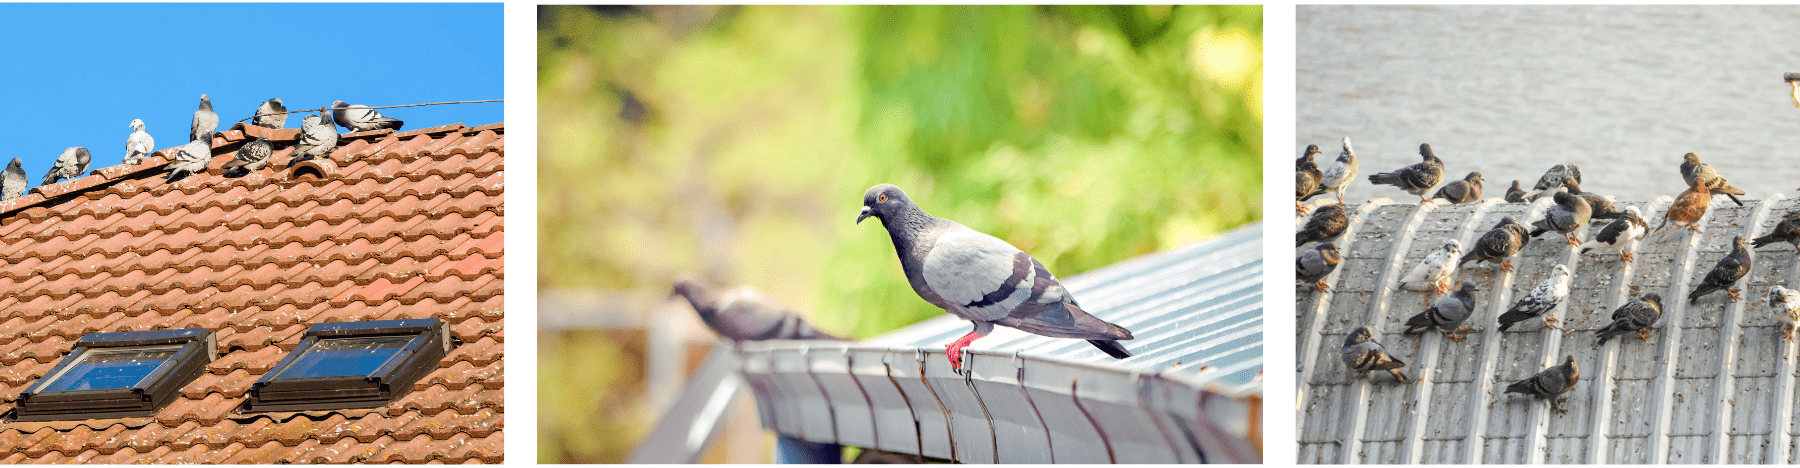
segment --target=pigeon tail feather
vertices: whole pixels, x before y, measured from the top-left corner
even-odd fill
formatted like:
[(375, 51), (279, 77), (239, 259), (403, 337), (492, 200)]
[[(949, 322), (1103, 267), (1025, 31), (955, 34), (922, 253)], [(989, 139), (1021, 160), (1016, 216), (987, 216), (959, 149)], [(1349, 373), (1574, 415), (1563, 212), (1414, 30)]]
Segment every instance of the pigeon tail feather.
[(1133, 355), (1118, 342), (1113, 340), (1086, 340), (1090, 343), (1115, 359), (1127, 359)]

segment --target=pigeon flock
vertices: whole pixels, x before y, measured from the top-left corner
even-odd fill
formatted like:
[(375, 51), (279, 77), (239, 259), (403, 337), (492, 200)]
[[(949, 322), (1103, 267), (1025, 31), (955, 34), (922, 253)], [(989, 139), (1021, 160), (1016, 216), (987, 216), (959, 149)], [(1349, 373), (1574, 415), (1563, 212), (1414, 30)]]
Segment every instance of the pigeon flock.
[[(399, 130), (404, 122), (380, 114), (367, 106), (347, 104), (343, 101), (334, 101), (327, 110), (305, 118), (290, 164), (328, 155), (336, 148), (339, 136), (337, 127), (341, 126), (351, 132), (380, 129)], [(175, 181), (192, 174), (206, 172), (213, 155), (213, 137), (221, 121), (208, 95), (202, 93), (198, 107), (192, 117), (188, 142), (174, 149), (166, 166), (165, 180)], [(223, 168), (227, 177), (240, 177), (264, 168), (275, 150), (274, 143), (263, 137), (247, 143)], [(88, 171), (93, 156), (85, 146), (66, 148), (43, 176), (39, 185), (47, 185), (80, 177)], [(127, 165), (141, 165), (155, 150), (155, 141), (142, 118), (130, 121), (131, 132), (126, 141), (126, 152), (121, 162)], [(15, 157), (0, 175), (0, 200), (15, 198), (26, 194), (28, 182), (21, 158)], [(278, 97), (258, 105), (250, 124), (279, 130), (286, 123), (288, 110)]]
[[(1723, 195), (1742, 207), (1740, 196), (1748, 195), (1693, 153), (1686, 153), (1677, 167), (1686, 185), (1653, 229), (1638, 205), (1616, 207), (1610, 198), (1581, 190), (1582, 172), (1574, 163), (1553, 166), (1527, 191), (1519, 180), (1513, 180), (1503, 196), (1507, 203), (1530, 203), (1547, 196), (1554, 201), (1538, 218), (1527, 221), (1506, 216), (1465, 249), (1456, 239), (1446, 240), (1410, 269), (1399, 281), (1401, 287), (1435, 291), (1439, 298), (1405, 322), (1404, 334), (1417, 334), (1433, 328), (1459, 341), (1476, 308), (1474, 294), (1481, 286), (1472, 281), (1462, 281), (1461, 288), (1451, 293), (1450, 282), (1456, 271), (1470, 263), (1497, 265), (1500, 270), (1513, 271), (1512, 258), (1534, 238), (1555, 232), (1582, 255), (1601, 247), (1617, 252), (1622, 262), (1634, 262), (1631, 250), (1641, 242), (1656, 242), (1685, 230), (1701, 233), (1701, 221), (1715, 196)], [(1310, 144), (1297, 162), (1297, 248), (1320, 243), (1297, 254), (1296, 285), (1306, 290), (1327, 291), (1330, 286), (1324, 279), (1342, 263), (1335, 240), (1349, 227), (1342, 192), (1359, 170), (1349, 137), (1344, 137), (1340, 156), (1327, 168), (1321, 170), (1313, 159), (1321, 150)], [(1738, 285), (1755, 263), (1754, 249), (1781, 242), (1800, 248), (1800, 210), (1785, 214), (1771, 230), (1753, 239), (1741, 235), (1733, 239), (1729, 250), (1694, 286), (1686, 301), (1692, 305), (1714, 293), (1724, 291), (1728, 301), (1742, 299)], [(1444, 163), (1427, 143), (1419, 146), (1420, 163), (1366, 177), (1373, 185), (1390, 185), (1421, 198), (1421, 202), (1477, 203), (1482, 199), (1482, 173), (1473, 171), (1460, 180), (1446, 180)], [(1556, 318), (1551, 313), (1569, 297), (1570, 268), (1559, 263), (1549, 275), (1496, 318), (1501, 333), (1521, 322), (1541, 319), (1546, 328), (1556, 328)], [(1401, 384), (1409, 381), (1399, 370), (1405, 365), (1374, 340), (1374, 330), (1364, 325), (1350, 332), (1340, 353), (1345, 365), (1361, 379), (1370, 370), (1387, 370)], [(1610, 323), (1598, 331), (1597, 347), (1618, 336), (1634, 334), (1648, 341), (1650, 328), (1662, 317), (1662, 296), (1649, 292), (1629, 299), (1613, 312)], [(1572, 354), (1563, 362), (1507, 387), (1507, 392), (1552, 399), (1552, 408), (1563, 411), (1557, 396), (1573, 388), (1579, 376)], [(1800, 325), (1800, 292), (1775, 285), (1767, 294), (1767, 304), (1783, 322), (1781, 337), (1788, 341)], [(1302, 224), (1298, 218), (1308, 214), (1307, 200), (1327, 194), (1337, 195), (1337, 203), (1316, 207)], [(1580, 232), (1593, 224), (1593, 237), (1583, 243)]]

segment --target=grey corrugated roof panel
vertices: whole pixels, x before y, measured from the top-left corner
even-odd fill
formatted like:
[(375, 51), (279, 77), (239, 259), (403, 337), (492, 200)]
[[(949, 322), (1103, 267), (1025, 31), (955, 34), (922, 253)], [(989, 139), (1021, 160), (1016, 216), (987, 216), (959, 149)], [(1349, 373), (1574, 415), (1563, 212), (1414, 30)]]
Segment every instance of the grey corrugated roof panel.
[[(1762, 300), (1771, 285), (1795, 285), (1800, 273), (1792, 247), (1783, 244), (1756, 249), (1754, 269), (1739, 284), (1744, 300), (1729, 300), (1717, 293), (1689, 307), (1685, 296), (1729, 249), (1731, 236), (1764, 233), (1800, 204), (1777, 195), (1739, 207), (1724, 198), (1715, 198), (1700, 235), (1681, 234), (1640, 243), (1635, 262), (1625, 263), (1605, 248), (1581, 255), (1552, 235), (1541, 236), (1523, 249), (1510, 273), (1484, 267), (1459, 270), (1457, 278), (1477, 282), (1477, 312), (1466, 324), (1475, 330), (1458, 343), (1435, 332), (1401, 336), (1400, 322), (1424, 309), (1435, 294), (1393, 288), (1396, 277), (1449, 237), (1467, 245), (1506, 214), (1530, 222), (1550, 203), (1508, 204), (1495, 199), (1469, 205), (1416, 207), (1375, 200), (1352, 209), (1352, 231), (1338, 242), (1346, 255), (1327, 293), (1303, 292), (1298, 297), (1300, 364), (1299, 462), (1310, 463), (1794, 463), (1796, 376), (1796, 344), (1777, 337), (1781, 323)], [(1336, 355), (1346, 332), (1363, 323), (1374, 327), (1380, 340), (1418, 381), (1411, 385), (1351, 378)], [(1570, 297), (1553, 315), (1561, 319), (1559, 330), (1529, 321), (1509, 332), (1494, 332), (1496, 316), (1548, 275), (1557, 263), (1571, 267)], [(1566, 397), (1567, 414), (1550, 412), (1548, 403), (1503, 393), (1505, 386), (1551, 365), (1567, 354), (1575, 355), (1582, 380)], [(1625, 336), (1597, 349), (1595, 332), (1609, 322), (1612, 309), (1647, 291), (1664, 295), (1664, 315), (1645, 341)], [(1650, 202), (1614, 203), (1640, 206), (1654, 228), (1671, 198), (1661, 197)]]

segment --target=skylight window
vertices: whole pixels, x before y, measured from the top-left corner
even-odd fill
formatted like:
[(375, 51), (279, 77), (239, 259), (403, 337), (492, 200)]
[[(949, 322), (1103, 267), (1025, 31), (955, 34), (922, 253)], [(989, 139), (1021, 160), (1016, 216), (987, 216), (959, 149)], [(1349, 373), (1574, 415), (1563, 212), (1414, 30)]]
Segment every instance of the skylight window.
[(189, 329), (89, 334), (77, 341), (73, 350), (42, 378), (33, 383), (19, 398), (18, 418), (25, 421), (64, 419), (84, 419), (147, 416), (172, 399), (180, 388), (199, 376), (205, 365), (218, 356), (213, 333), (203, 329)]
[(293, 411), (373, 407), (384, 405), (409, 391), (414, 382), (438, 368), (438, 361), (449, 352), (450, 344), (445, 322), (437, 319), (414, 319), (320, 324), (310, 327), (297, 347), (253, 385), (246, 411)]

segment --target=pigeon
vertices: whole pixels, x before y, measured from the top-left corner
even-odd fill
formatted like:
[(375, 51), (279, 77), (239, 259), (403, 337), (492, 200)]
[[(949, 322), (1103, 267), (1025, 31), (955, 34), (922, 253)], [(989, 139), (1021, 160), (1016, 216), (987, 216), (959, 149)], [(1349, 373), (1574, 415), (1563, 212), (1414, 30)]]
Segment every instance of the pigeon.
[(1677, 195), (1669, 208), (1665, 213), (1665, 218), (1654, 231), (1659, 239), (1667, 231), (1671, 222), (1675, 224), (1674, 228), (1685, 228), (1697, 233), (1702, 231), (1698, 223), (1709, 208), (1711, 198), (1708, 187), (1704, 183), (1690, 182), (1690, 187)]
[(1565, 235), (1568, 244), (1572, 246), (1580, 244), (1574, 233), (1583, 227), (1589, 222), (1592, 212), (1591, 208), (1583, 198), (1569, 193), (1565, 190), (1556, 192), (1553, 196), (1556, 205), (1549, 208), (1542, 219), (1532, 222), (1533, 230), (1529, 233), (1529, 237), (1535, 237), (1549, 231), (1554, 231)]
[(86, 170), (91, 160), (91, 155), (85, 147), (69, 147), (59, 155), (49, 172), (45, 174), (40, 185), (48, 185), (64, 179), (73, 179), (81, 176)]
[(1743, 202), (1736, 195), (1746, 195), (1745, 191), (1731, 185), (1727, 179), (1721, 175), (1708, 164), (1701, 163), (1696, 153), (1686, 153), (1684, 157), (1684, 161), (1679, 167), (1685, 182), (1691, 185), (1697, 178), (1705, 181), (1710, 194), (1715, 195), (1724, 194), (1739, 206), (1744, 206)]
[(1448, 241), (1438, 249), (1426, 255), (1424, 259), (1399, 281), (1409, 285), (1424, 283), (1430, 283), (1434, 285), (1437, 292), (1441, 294), (1447, 292), (1449, 287), (1447, 279), (1454, 271), (1459, 264), (1457, 261), (1462, 255), (1461, 243), (1453, 239)]
[(1309, 145), (1303, 157), (1297, 162), (1296, 183), (1296, 206), (1299, 213), (1304, 214), (1308, 210), (1299, 203), (1309, 198), (1318, 188), (1322, 174), (1313, 160), (1314, 156), (1320, 152), (1317, 145)]
[[(1574, 357), (1568, 354), (1562, 365), (1549, 368), (1521, 381), (1512, 384), (1507, 387), (1506, 393), (1517, 393), (1531, 395), (1540, 398), (1552, 399), (1574, 388), (1578, 380), (1578, 372)], [(1554, 399), (1552, 403), (1552, 409), (1565, 414), (1567, 409), (1561, 408), (1561, 399)]]
[(1609, 199), (1599, 195), (1582, 191), (1578, 181), (1571, 179), (1565, 179), (1563, 186), (1571, 194), (1580, 197), (1590, 206), (1591, 212), (1590, 219), (1616, 219), (1623, 215), (1613, 204)]
[(171, 172), (165, 176), (165, 180), (172, 182), (183, 178), (189, 174), (202, 172), (206, 171), (212, 157), (212, 138), (201, 138), (192, 141), (176, 149), (175, 153), (170, 158), (171, 162), (164, 167)]
[(1800, 254), (1800, 210), (1796, 210), (1783, 217), (1768, 233), (1761, 237), (1754, 239), (1753, 244), (1757, 249), (1766, 245), (1778, 242), (1784, 242), (1794, 245)]
[(218, 118), (207, 95), (203, 93), (198, 109), (193, 115), (190, 133), (190, 141), (204, 138), (209, 139), (216, 129), (218, 122)]
[(753, 341), (783, 339), (814, 340), (844, 340), (820, 331), (791, 309), (749, 287), (742, 287), (715, 294), (709, 285), (695, 277), (685, 275), (673, 284), (671, 295), (684, 297), (706, 325), (720, 335), (734, 341)]
[(383, 116), (374, 110), (362, 105), (348, 105), (342, 100), (332, 102), (332, 117), (336, 124), (353, 132), (381, 129), (401, 130), (404, 121)]
[(1625, 262), (1633, 262), (1633, 255), (1625, 250), (1631, 243), (1643, 239), (1647, 232), (1647, 220), (1641, 217), (1640, 211), (1634, 206), (1628, 206), (1619, 218), (1615, 219), (1600, 230), (1595, 239), (1580, 245), (1580, 252), (1584, 254), (1595, 247), (1607, 247), (1619, 252), (1621, 260)]
[(140, 119), (135, 119), (129, 124), (133, 131), (127, 139), (127, 154), (123, 159), (123, 163), (129, 165), (136, 165), (141, 163), (143, 159), (151, 154), (154, 150), (154, 138), (146, 132), (144, 122)]
[(1347, 337), (1341, 350), (1341, 358), (1348, 367), (1359, 372), (1353, 378), (1363, 378), (1368, 371), (1385, 370), (1401, 383), (1408, 383), (1408, 377), (1397, 368), (1404, 367), (1405, 363), (1390, 356), (1382, 345), (1372, 339), (1372, 330), (1367, 326), (1361, 326), (1352, 331)]
[(22, 166), (22, 159), (15, 156), (3, 172), (0, 172), (0, 200), (16, 198), (22, 196), (26, 190), (28, 182), (27, 175)]
[(1511, 271), (1513, 267), (1506, 259), (1515, 255), (1529, 240), (1527, 228), (1512, 216), (1506, 216), (1487, 232), (1482, 235), (1458, 263), (1459, 266), (1476, 260), (1490, 262), (1501, 259), (1500, 270)]
[(1359, 170), (1357, 160), (1348, 137), (1343, 137), (1341, 141), (1343, 149), (1332, 165), (1323, 170), (1320, 184), (1317, 190), (1308, 196), (1308, 198), (1329, 193), (1333, 193), (1337, 196), (1339, 204), (1343, 204), (1343, 194), (1350, 182), (1354, 180)]
[(1426, 328), (1434, 328), (1450, 333), (1448, 337), (1459, 342), (1463, 337), (1456, 333), (1470, 330), (1460, 325), (1473, 313), (1476, 284), (1471, 281), (1464, 281), (1460, 290), (1440, 298), (1424, 311), (1407, 320), (1405, 333), (1420, 333)]
[(1525, 192), (1518, 180), (1513, 180), (1505, 195), (1505, 200), (1509, 203), (1526, 203), (1527, 201)]
[(1407, 192), (1421, 197), (1421, 203), (1431, 201), (1423, 195), (1429, 193), (1443, 178), (1444, 169), (1442, 161), (1436, 157), (1428, 144), (1421, 144), (1420, 151), (1422, 162), (1402, 168), (1393, 172), (1379, 173), (1368, 177), (1371, 182), (1378, 185), (1393, 185)]
[(1752, 252), (1747, 246), (1747, 240), (1743, 235), (1734, 236), (1731, 252), (1721, 259), (1689, 296), (1689, 305), (1694, 304), (1698, 298), (1720, 290), (1726, 290), (1730, 299), (1740, 299), (1737, 293), (1740, 289), (1731, 287), (1749, 272), (1753, 266), (1754, 259)]
[(1557, 318), (1547, 315), (1569, 295), (1568, 283), (1571, 272), (1565, 265), (1557, 264), (1551, 277), (1541, 282), (1524, 297), (1515, 302), (1508, 311), (1499, 316), (1500, 331), (1507, 331), (1513, 324), (1543, 315), (1546, 328), (1556, 328)]
[(301, 133), (290, 156), (289, 165), (316, 158), (326, 158), (336, 149), (339, 139), (337, 128), (331, 123), (325, 112), (321, 111), (318, 115), (308, 115), (303, 119)]
[(1452, 204), (1462, 204), (1475, 202), (1480, 200), (1482, 195), (1482, 174), (1478, 172), (1470, 172), (1464, 179), (1447, 183), (1434, 194), (1432, 198), (1441, 198), (1449, 200)]
[(1660, 294), (1654, 293), (1647, 293), (1635, 300), (1629, 301), (1614, 310), (1611, 316), (1612, 322), (1600, 329), (1597, 333), (1598, 340), (1596, 347), (1603, 346), (1605, 342), (1614, 337), (1626, 335), (1635, 330), (1641, 340), (1648, 340), (1647, 329), (1655, 323), (1662, 315), (1662, 306)]
[(1296, 233), (1297, 247), (1302, 246), (1309, 242), (1319, 241), (1320, 242), (1332, 240), (1343, 234), (1348, 225), (1347, 215), (1341, 205), (1327, 205), (1317, 209), (1300, 230)]
[(1563, 180), (1572, 179), (1578, 182), (1582, 180), (1580, 170), (1575, 164), (1566, 163), (1556, 165), (1546, 172), (1536, 183), (1532, 192), (1526, 196), (1526, 201), (1534, 201), (1545, 196), (1549, 196), (1562, 186)]
[(252, 124), (273, 129), (279, 129), (283, 127), (287, 118), (287, 110), (282, 101), (278, 98), (273, 98), (264, 102), (259, 105), (251, 122)]
[(1768, 303), (1775, 312), (1777, 316), (1784, 324), (1781, 330), (1783, 341), (1792, 339), (1794, 329), (1800, 322), (1800, 291), (1793, 290), (1780, 286), (1774, 286), (1768, 293)]
[(1325, 291), (1330, 284), (1322, 279), (1333, 272), (1341, 262), (1341, 257), (1334, 243), (1326, 242), (1318, 245), (1300, 255), (1297, 260), (1296, 278), (1301, 284), (1310, 283), (1319, 291)]
[(1084, 339), (1118, 360), (1132, 356), (1117, 340), (1132, 340), (1133, 334), (1126, 329), (1088, 314), (1041, 263), (1007, 242), (946, 219), (931, 216), (915, 205), (899, 187), (882, 183), (866, 190), (857, 224), (870, 217), (879, 218), (890, 236), (908, 281), (918, 295), (926, 301), (974, 324), (974, 330), (945, 347), (953, 368), (961, 369), (961, 351), (971, 342), (990, 333), (996, 324), (1043, 336)]
[(260, 136), (247, 143), (237, 152), (232, 160), (225, 163), (222, 167), (227, 177), (241, 177), (266, 166), (272, 153), (272, 145), (266, 137)]

